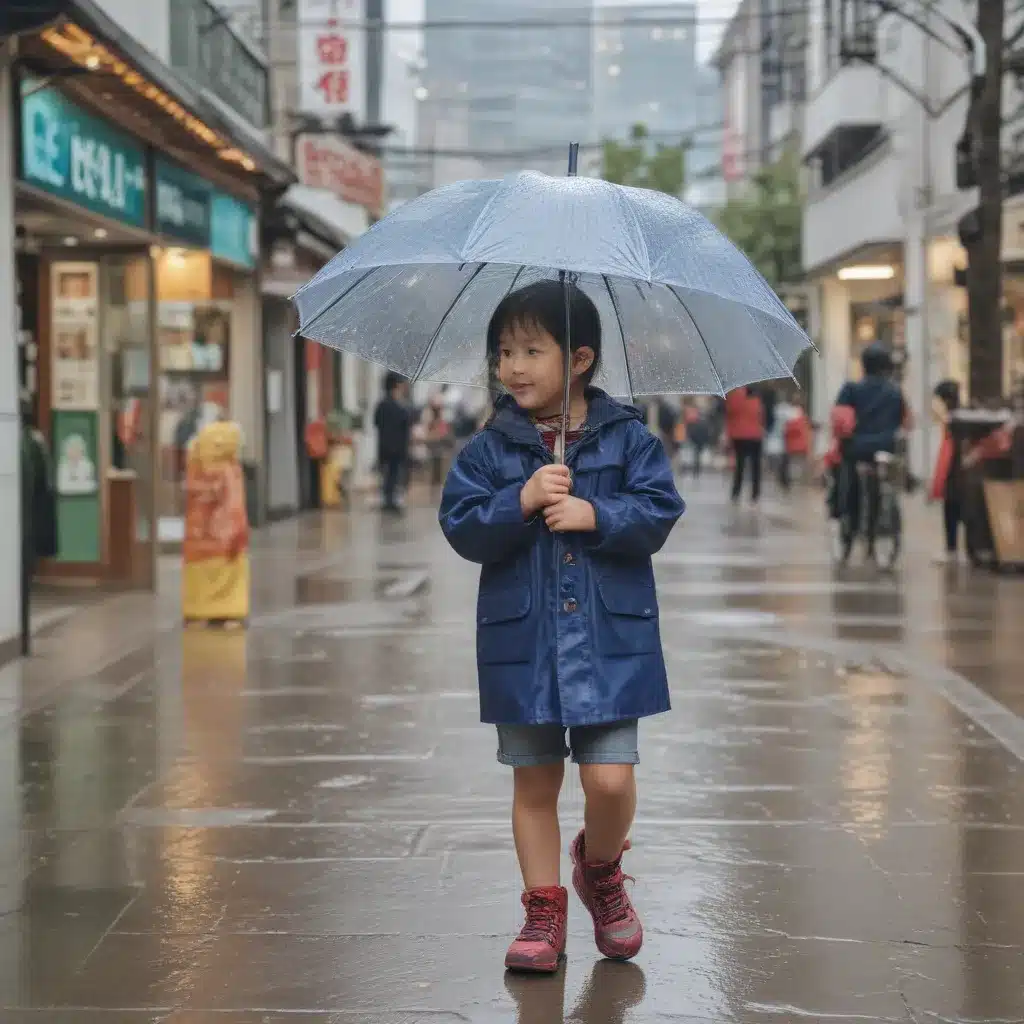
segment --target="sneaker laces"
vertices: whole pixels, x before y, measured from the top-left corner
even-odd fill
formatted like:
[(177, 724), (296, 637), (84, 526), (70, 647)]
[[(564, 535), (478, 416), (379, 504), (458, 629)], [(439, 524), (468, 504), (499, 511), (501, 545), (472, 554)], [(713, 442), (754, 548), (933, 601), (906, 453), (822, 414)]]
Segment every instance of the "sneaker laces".
[(530, 941), (545, 942), (553, 946), (557, 943), (561, 914), (560, 906), (553, 897), (541, 892), (528, 892), (523, 895), (523, 904), (526, 909), (526, 920), (519, 936), (519, 941)]
[(628, 919), (631, 908), (631, 904), (625, 889), (625, 881), (635, 882), (634, 878), (624, 873), (617, 863), (614, 868), (591, 875), (590, 883), (595, 899), (595, 909), (601, 925), (608, 925)]

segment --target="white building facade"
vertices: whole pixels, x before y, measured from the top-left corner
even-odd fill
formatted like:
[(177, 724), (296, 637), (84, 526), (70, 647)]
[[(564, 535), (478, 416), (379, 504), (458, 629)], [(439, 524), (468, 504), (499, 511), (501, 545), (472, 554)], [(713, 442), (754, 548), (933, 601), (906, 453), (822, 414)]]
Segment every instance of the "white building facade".
[[(957, 190), (955, 178), (955, 148), (966, 124), (970, 67), (964, 48), (950, 28), (950, 20), (972, 22), (975, 13), (958, 0), (938, 0), (928, 18), (936, 39), (897, 14), (866, 17), (854, 27), (840, 0), (811, 0), (807, 103), (802, 134), (802, 154), (811, 171), (803, 225), (803, 264), (814, 297), (811, 330), (822, 356), (817, 362), (816, 418), (823, 422), (844, 380), (859, 375), (859, 353), (874, 340), (890, 346), (902, 364), (904, 391), (918, 418), (909, 448), (912, 470), (926, 476), (941, 440), (929, 414), (933, 387), (942, 379), (955, 378), (965, 390), (968, 382), (967, 299), (959, 271), (967, 264), (958, 236), (958, 221), (977, 204), (976, 190)], [(1020, 258), (1022, 245), (1012, 198), (1007, 205), (1006, 258)], [(1020, 346), (1009, 329), (1005, 338), (1007, 378), (1022, 371)], [(877, 65), (843, 59), (852, 45), (875, 51)], [(1006, 83), (1007, 109), (1016, 103), (1016, 84)], [(1007, 283), (1008, 296), (1013, 294), (1012, 276)]]

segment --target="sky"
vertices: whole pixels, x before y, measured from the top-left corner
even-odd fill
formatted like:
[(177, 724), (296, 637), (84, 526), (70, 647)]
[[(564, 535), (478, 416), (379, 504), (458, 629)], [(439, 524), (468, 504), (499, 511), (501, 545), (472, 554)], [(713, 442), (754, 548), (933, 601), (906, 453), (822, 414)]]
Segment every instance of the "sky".
[[(698, 31), (698, 60), (703, 62), (709, 58), (718, 45), (726, 22), (732, 16), (740, 0), (697, 0), (699, 14), (702, 24)], [(416, 21), (423, 19), (424, 7), (423, 0), (386, 0), (388, 19), (392, 21)], [(657, 0), (612, 0), (612, 5), (623, 6), (661, 6)], [(603, 6), (602, 0), (598, 0), (599, 6)]]

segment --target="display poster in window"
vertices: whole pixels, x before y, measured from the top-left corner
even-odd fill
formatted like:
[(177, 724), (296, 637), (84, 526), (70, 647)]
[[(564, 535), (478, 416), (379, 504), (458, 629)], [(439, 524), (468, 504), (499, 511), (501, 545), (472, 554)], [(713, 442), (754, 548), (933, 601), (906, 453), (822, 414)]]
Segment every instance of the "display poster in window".
[(159, 307), (158, 331), (162, 370), (166, 373), (193, 374), (218, 378), (227, 376), (230, 345), (231, 312), (229, 304), (180, 302), (162, 302)]
[(98, 411), (100, 398), (99, 377), (100, 367), (98, 337), (98, 267), (96, 263), (74, 262), (58, 262), (51, 266), (51, 407), (58, 411)]
[(85, 413), (75, 415), (68, 413), (55, 419), (54, 444), (56, 459), (56, 490), (60, 497), (79, 497), (98, 494), (98, 447), (96, 433), (96, 417)]

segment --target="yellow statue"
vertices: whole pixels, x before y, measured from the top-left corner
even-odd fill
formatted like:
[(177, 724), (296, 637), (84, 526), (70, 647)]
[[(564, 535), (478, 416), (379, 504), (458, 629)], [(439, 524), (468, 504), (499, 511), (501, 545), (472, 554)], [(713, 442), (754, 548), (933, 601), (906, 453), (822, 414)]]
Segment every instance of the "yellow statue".
[(186, 476), (185, 537), (183, 547), (183, 616), (186, 622), (217, 622), (237, 626), (249, 616), (250, 604), (249, 527), (246, 510), (244, 478), (239, 460), (242, 438), (238, 423), (221, 421), (209, 424), (198, 433), (189, 449)]

